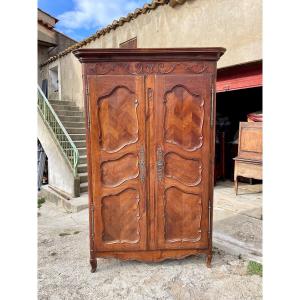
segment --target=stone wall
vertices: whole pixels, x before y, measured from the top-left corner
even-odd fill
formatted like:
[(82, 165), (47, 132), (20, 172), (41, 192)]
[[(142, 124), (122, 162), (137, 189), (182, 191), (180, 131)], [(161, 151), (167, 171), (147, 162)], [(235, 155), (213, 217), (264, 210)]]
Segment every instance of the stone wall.
[(55, 36), (56, 46), (54, 47), (49, 49), (48, 58), (57, 54), (69, 47), (76, 43), (76, 41), (63, 34), (58, 31), (54, 30)]

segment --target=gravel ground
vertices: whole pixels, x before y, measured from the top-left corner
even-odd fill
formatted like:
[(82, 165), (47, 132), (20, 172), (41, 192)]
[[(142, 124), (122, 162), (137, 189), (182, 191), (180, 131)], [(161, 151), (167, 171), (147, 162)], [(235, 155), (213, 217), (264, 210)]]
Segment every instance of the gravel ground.
[(133, 300), (138, 299), (189, 299), (206, 300), (262, 299), (262, 279), (257, 275), (247, 275), (247, 266), (248, 262), (215, 249), (211, 269), (206, 268), (204, 256), (192, 257), (177, 261), (167, 261), (159, 263), (148, 263), (119, 261), (115, 259), (98, 259), (98, 268), (96, 273), (90, 273), (88, 244), (88, 210), (70, 214), (59, 209), (50, 203), (45, 203), (39, 210), (39, 231), (38, 244), (39, 248), (38, 275), (38, 299), (127, 299)]

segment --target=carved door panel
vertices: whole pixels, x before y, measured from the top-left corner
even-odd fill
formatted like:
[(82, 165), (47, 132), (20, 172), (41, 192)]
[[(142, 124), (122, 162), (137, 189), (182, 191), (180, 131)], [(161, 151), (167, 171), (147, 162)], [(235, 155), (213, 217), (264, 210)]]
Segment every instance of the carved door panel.
[(155, 137), (156, 172), (155, 176), (156, 188), (155, 199), (157, 207), (156, 209), (157, 245), (159, 249), (202, 248), (208, 248), (209, 230), (209, 211), (208, 207), (210, 194), (211, 164), (210, 158), (212, 130), (210, 126), (211, 79), (210, 75), (202, 74), (201, 75), (167, 76), (155, 76), (154, 105), (156, 114), (154, 118), (156, 139)]
[(90, 150), (92, 195), (94, 206), (94, 212), (92, 221), (96, 251), (110, 251), (143, 250), (146, 246), (146, 211), (145, 184), (146, 180), (145, 157), (145, 125), (144, 108), (145, 104), (144, 93), (144, 76), (99, 76), (93, 75), (88, 77), (89, 90), (90, 134)]

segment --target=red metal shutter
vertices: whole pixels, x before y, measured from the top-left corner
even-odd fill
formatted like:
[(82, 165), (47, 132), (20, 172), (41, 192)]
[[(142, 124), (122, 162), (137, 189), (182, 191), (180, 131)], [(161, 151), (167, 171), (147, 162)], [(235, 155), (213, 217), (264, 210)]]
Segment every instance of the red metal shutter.
[(222, 92), (234, 90), (258, 87), (263, 85), (262, 66), (262, 62), (260, 61), (258, 62), (251, 63), (220, 69), (218, 71), (217, 77), (216, 92)]

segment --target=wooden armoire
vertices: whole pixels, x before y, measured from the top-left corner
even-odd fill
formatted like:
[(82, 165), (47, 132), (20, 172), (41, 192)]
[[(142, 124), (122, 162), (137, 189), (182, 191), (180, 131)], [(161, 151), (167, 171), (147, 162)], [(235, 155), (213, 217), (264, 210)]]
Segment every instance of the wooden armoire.
[(216, 62), (225, 51), (225, 48), (185, 48), (141, 49), (80, 49), (73, 52), (83, 65), (83, 73), (87, 137), (90, 231), (90, 261), (93, 273), (97, 266), (97, 257), (115, 257), (126, 260), (159, 261), (166, 259), (177, 259), (196, 254), (203, 253), (207, 255), (207, 265), (210, 266), (212, 255), (212, 220), (214, 153)]

